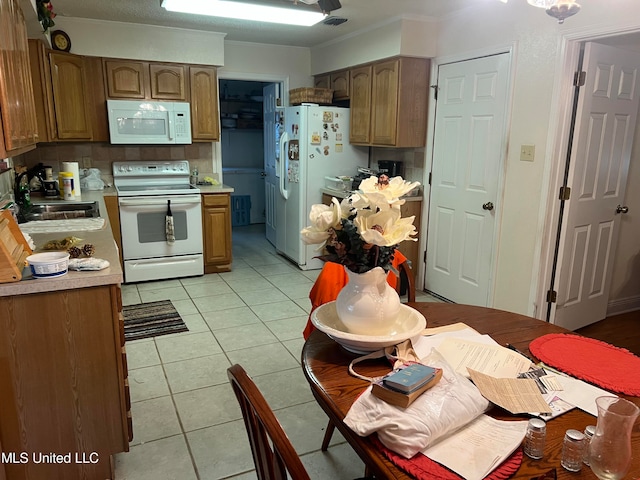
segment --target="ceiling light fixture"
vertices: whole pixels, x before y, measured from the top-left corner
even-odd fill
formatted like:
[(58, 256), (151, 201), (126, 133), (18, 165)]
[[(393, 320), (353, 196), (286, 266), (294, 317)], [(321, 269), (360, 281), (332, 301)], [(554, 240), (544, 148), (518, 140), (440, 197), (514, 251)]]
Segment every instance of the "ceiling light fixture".
[(564, 23), (564, 20), (569, 17), (578, 13), (581, 7), (575, 0), (526, 0), (531, 5), (537, 7), (544, 8), (547, 14), (557, 19), (559, 24)]
[(324, 16), (321, 12), (317, 12), (295, 8), (285, 8), (223, 0), (162, 0), (161, 6), (168, 11), (246, 20), (302, 26), (311, 26), (323, 20)]

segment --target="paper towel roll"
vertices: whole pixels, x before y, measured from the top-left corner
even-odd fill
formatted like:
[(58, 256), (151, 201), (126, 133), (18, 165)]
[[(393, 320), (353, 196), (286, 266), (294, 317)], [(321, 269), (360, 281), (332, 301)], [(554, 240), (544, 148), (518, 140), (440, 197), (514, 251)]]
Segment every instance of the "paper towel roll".
[(74, 187), (75, 198), (81, 198), (80, 181), (79, 170), (79, 166), (78, 162), (62, 162), (62, 171), (67, 172), (71, 172), (73, 175)]

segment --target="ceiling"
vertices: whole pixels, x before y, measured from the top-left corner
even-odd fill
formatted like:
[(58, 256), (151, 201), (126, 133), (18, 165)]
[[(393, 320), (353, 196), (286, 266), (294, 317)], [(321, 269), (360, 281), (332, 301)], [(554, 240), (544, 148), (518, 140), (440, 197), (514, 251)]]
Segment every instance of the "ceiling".
[[(265, 23), (234, 20), (169, 12), (160, 7), (161, 0), (52, 0), (55, 13), (60, 16), (75, 17), (164, 26), (227, 33), (226, 40), (310, 47), (383, 23), (394, 17), (441, 17), (458, 10), (484, 2), (497, 0), (339, 0), (343, 7), (331, 13), (332, 16), (348, 18), (348, 21), (338, 26), (325, 25), (321, 23), (311, 27), (298, 27)], [(262, 0), (247, 0), (258, 4)], [(300, 8), (307, 7), (302, 3)]]

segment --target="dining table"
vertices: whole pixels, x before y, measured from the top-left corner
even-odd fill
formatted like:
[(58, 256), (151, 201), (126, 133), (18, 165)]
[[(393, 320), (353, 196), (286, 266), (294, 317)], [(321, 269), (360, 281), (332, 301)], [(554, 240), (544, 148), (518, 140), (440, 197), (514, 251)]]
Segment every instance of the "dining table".
[[(317, 402), (376, 479), (410, 479), (414, 477), (397, 466), (384, 455), (374, 434), (362, 438), (342, 422), (356, 398), (369, 386), (368, 382), (349, 375), (348, 368), (351, 362), (362, 355), (348, 351), (320, 330), (314, 330), (304, 344), (301, 357), (303, 371)], [(535, 360), (528, 347), (531, 341), (543, 335), (572, 332), (559, 326), (524, 315), (491, 308), (440, 302), (415, 302), (407, 304), (421, 313), (426, 319), (428, 328), (445, 326), (461, 322), (474, 329), (481, 334), (487, 334), (501, 345), (510, 344)], [(511, 478), (528, 479), (553, 477), (542, 477), (554, 469), (558, 479), (597, 479), (589, 466), (584, 465), (579, 472), (570, 472), (561, 466), (563, 438), (568, 428), (583, 431), (587, 425), (595, 425), (597, 418), (579, 409), (575, 408), (548, 421), (546, 429), (546, 439), (543, 458), (536, 460), (522, 454), (522, 462)], [(391, 365), (386, 359), (382, 358), (358, 363), (357, 368), (358, 373), (370, 377), (382, 376), (390, 371)], [(637, 422), (633, 429), (631, 438), (633, 457), (630, 469), (625, 478), (640, 479), (640, 428)], [(494, 418), (504, 420), (525, 420), (531, 417), (524, 415), (514, 415), (494, 405), (487, 413)], [(619, 394), (618, 395), (640, 406), (640, 398)]]

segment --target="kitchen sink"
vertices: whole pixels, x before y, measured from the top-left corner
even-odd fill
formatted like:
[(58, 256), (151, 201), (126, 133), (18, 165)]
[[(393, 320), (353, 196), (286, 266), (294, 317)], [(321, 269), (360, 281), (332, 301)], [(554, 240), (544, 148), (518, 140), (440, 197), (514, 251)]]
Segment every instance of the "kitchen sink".
[(59, 202), (33, 204), (24, 214), (23, 217), (25, 222), (31, 221), (50, 220), (59, 220), (79, 218), (93, 218), (100, 217), (98, 202), (68, 202), (58, 201)]

